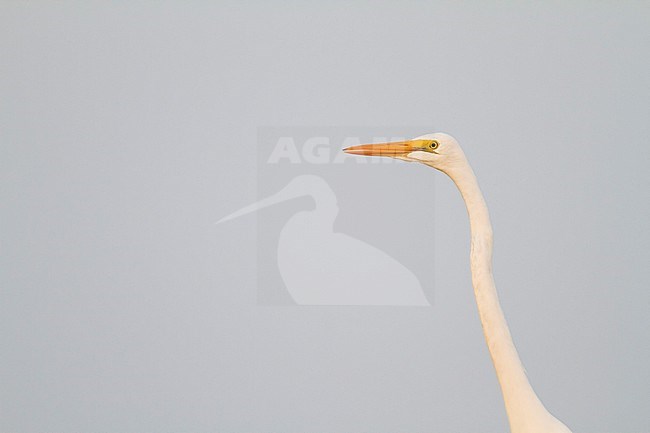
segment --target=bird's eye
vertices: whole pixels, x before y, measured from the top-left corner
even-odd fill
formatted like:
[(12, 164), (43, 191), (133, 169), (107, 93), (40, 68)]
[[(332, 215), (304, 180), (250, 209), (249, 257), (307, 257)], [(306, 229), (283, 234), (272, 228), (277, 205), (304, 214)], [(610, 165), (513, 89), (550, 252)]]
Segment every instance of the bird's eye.
[(438, 148), (439, 146), (439, 142), (435, 140), (434, 140), (430, 143), (429, 147), (434, 150)]

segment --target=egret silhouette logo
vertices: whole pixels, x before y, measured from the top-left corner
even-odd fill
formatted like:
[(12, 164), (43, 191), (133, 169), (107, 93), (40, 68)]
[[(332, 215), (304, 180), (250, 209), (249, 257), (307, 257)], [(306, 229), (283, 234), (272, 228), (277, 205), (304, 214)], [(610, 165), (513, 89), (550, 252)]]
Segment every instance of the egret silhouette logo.
[[(418, 197), (399, 188), (400, 166), (408, 163), (386, 158), (356, 158), (341, 152), (342, 148), (366, 142), (394, 141), (406, 138), (398, 135), (383, 136), (367, 128), (260, 128), (258, 136), (258, 200), (218, 220), (223, 229), (234, 220), (254, 215), (257, 219), (257, 237), (258, 303), (264, 305), (396, 306), (428, 306), (432, 291), (432, 258), (422, 261), (411, 241), (405, 241), (410, 225), (404, 224), (400, 206), (407, 205), (408, 197)], [(410, 192), (409, 185), (404, 183), (403, 188)], [(383, 209), (392, 200), (393, 206)], [(396, 167), (385, 167), (388, 163)]]

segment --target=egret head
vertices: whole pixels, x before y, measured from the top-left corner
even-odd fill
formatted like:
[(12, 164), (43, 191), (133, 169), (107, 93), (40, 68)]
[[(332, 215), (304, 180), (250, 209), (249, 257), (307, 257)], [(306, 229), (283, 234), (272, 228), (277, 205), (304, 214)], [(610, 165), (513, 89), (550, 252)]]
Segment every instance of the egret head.
[(457, 141), (450, 135), (443, 133), (431, 133), (414, 138), (409, 140), (397, 142), (359, 145), (343, 149), (346, 153), (357, 155), (390, 157), (413, 162), (419, 162), (430, 166), (444, 172), (460, 162), (466, 160), (464, 154)]

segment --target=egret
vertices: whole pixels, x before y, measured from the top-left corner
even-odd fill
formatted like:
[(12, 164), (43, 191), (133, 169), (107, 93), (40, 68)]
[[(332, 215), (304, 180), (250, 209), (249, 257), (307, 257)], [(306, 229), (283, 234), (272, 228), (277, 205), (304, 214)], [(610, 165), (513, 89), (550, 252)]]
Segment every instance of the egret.
[(511, 433), (570, 433), (570, 428), (549, 413), (532, 388), (516, 349), (499, 302), (492, 271), (493, 233), (487, 206), (474, 173), (465, 155), (457, 141), (449, 135), (442, 133), (431, 133), (410, 140), (397, 142), (359, 145), (344, 149), (345, 153), (357, 155), (390, 157), (412, 162), (418, 162), (438, 170), (449, 176), (458, 188), (465, 203), (469, 219), (471, 238), (470, 257), (472, 281), (476, 301), (485, 339), (501, 389), (510, 426)]
[(292, 179), (284, 188), (272, 195), (222, 218), (218, 224), (281, 202), (304, 196), (310, 196), (315, 204), (314, 209), (297, 212), (285, 224), (280, 233), (277, 251), (278, 268), (288, 292), (298, 305), (357, 305), (426, 306), (430, 305), (416, 276), (405, 266), (381, 250), (349, 235), (334, 232), (333, 225), (338, 213), (337, 198), (333, 190), (323, 178), (313, 175), (301, 175)]

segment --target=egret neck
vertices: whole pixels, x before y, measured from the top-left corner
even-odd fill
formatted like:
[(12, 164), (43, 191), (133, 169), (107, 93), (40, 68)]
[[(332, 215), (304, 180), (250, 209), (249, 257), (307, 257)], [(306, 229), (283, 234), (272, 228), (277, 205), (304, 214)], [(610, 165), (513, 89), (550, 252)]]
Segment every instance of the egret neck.
[[(465, 158), (443, 171), (451, 178), (459, 190), (466, 205), (470, 224), (471, 238), (470, 258), (472, 282), (481, 323), (486, 341), (500, 385), (512, 433), (569, 430), (547, 411), (530, 384), (514, 344), (502, 310), (500, 306), (492, 271), (493, 233), (487, 206), (474, 172)], [(549, 428), (540, 429), (541, 425)]]

